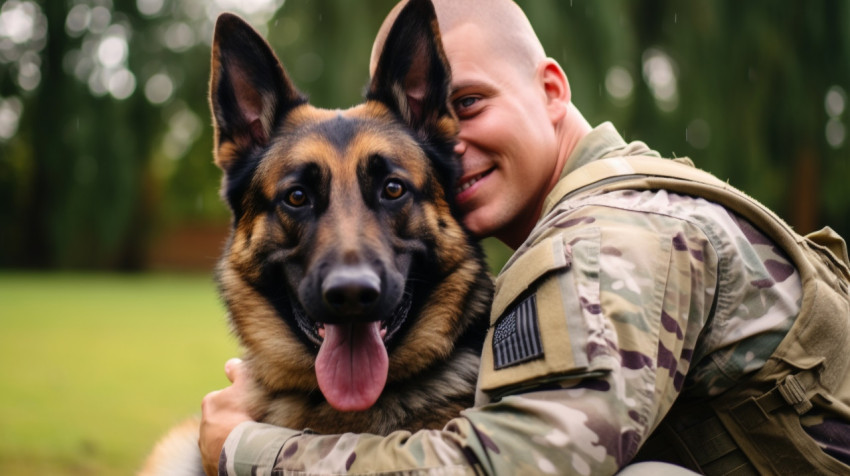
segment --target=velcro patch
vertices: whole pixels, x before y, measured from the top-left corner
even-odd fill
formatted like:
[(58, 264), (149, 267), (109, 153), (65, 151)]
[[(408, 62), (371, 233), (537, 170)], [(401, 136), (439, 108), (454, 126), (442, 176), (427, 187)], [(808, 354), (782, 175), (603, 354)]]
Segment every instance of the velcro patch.
[(496, 370), (539, 358), (543, 356), (543, 352), (538, 323), (536, 300), (534, 293), (517, 304), (508, 312), (500, 317), (495, 326), (493, 337), (493, 348), (494, 366)]

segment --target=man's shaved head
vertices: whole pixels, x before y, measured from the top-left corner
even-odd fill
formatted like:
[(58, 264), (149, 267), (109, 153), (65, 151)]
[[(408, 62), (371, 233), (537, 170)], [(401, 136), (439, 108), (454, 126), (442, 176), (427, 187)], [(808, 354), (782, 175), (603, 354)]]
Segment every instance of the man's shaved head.
[[(498, 51), (510, 62), (520, 68), (531, 73), (546, 56), (542, 46), (526, 16), (513, 0), (432, 0), (437, 14), (440, 30), (444, 34), (461, 25), (473, 24), (486, 34), (494, 50)], [(407, 0), (402, 0), (393, 8), (384, 21), (373, 44), (370, 63), (370, 76), (374, 72), (386, 38), (394, 21)]]

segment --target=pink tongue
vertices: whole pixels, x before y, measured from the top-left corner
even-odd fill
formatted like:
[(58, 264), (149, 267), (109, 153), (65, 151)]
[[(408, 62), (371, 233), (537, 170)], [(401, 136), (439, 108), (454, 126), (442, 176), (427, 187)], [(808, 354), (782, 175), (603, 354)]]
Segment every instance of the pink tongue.
[(388, 356), (380, 334), (380, 321), (366, 324), (348, 325), (324, 324), (324, 338), (315, 363), (317, 380), (320, 388), (328, 403), (336, 409), (342, 411), (361, 411), (370, 408), (380, 396), (386, 382), (388, 369)]

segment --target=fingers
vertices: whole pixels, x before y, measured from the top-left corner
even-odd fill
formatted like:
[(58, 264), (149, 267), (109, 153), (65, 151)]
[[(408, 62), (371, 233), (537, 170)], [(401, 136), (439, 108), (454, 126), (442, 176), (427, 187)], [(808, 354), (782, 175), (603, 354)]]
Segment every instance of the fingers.
[(242, 360), (238, 358), (230, 358), (225, 364), (225, 373), (230, 382), (235, 383), (237, 379), (241, 379), (242, 375), (244, 371), (244, 366)]
[(230, 432), (240, 423), (252, 420), (248, 410), (248, 397), (250, 393), (252, 381), (249, 377), (249, 370), (240, 359), (229, 359), (225, 365), (225, 372), (232, 385), (225, 388), (208, 393), (203, 399), (201, 404), (202, 416), (200, 431), (199, 445), (205, 470), (209, 474), (215, 474), (221, 452), (225, 441)]

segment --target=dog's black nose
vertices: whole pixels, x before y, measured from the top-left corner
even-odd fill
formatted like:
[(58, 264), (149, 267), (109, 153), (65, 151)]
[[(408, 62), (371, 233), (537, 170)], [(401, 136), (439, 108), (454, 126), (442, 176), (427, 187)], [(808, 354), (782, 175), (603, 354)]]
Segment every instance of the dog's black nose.
[(330, 271), (322, 283), (322, 292), (323, 300), (329, 311), (340, 316), (358, 316), (363, 315), (370, 311), (380, 298), (381, 292), (381, 281), (378, 275), (371, 269), (365, 266), (340, 266)]

